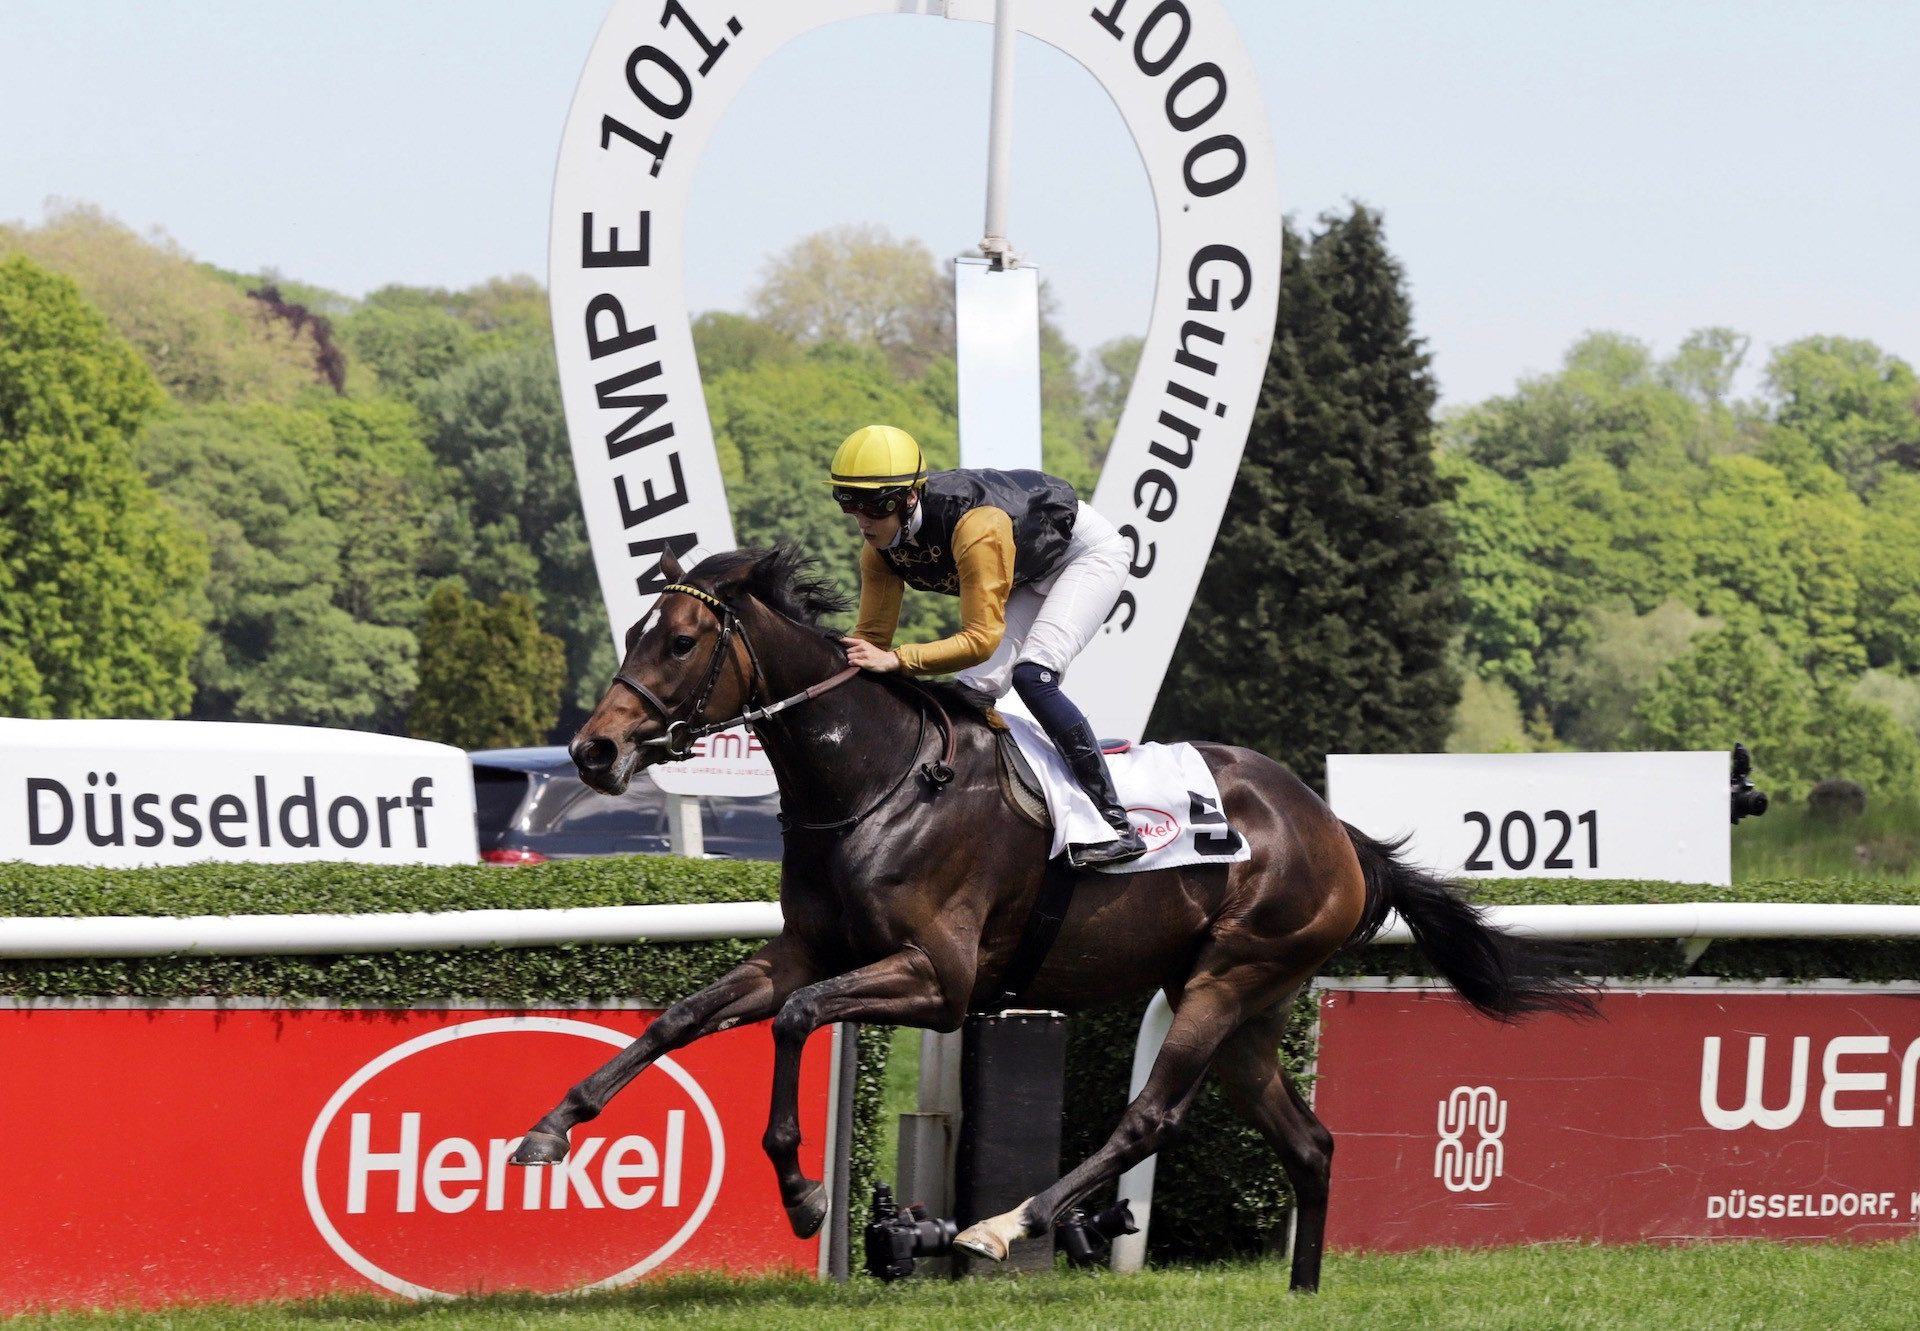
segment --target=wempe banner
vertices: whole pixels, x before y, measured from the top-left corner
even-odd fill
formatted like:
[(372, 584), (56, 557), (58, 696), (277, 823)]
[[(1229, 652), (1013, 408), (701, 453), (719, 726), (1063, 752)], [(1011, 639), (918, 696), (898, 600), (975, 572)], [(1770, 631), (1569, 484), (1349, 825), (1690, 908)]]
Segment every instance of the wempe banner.
[(396, 736), (293, 726), (157, 720), (35, 720), (0, 718), (0, 859), (121, 867), (217, 860), (275, 862), (334, 860), (446, 864), (475, 862), (477, 841), (470, 761), (459, 748)]

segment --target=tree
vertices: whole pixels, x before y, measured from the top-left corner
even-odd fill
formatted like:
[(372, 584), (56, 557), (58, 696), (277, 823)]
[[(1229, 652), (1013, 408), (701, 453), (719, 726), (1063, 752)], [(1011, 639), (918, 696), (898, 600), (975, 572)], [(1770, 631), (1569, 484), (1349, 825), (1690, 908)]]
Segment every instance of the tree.
[(418, 397), (432, 454), (459, 476), (464, 516), (471, 532), (471, 556), (462, 569), (475, 595), (491, 601), (510, 591), (530, 598), (544, 628), (565, 643), (571, 709), (590, 708), (613, 665), (604, 606), (587, 536), (552, 347), (521, 346), (487, 355), (460, 366), (424, 389)]
[(750, 300), (756, 316), (800, 345), (833, 343), (880, 348), (900, 376), (914, 379), (939, 357), (954, 354), (953, 302), (928, 249), (919, 240), (897, 240), (882, 227), (845, 225), (806, 236), (769, 261)]
[(423, 305), (394, 307), (367, 303), (341, 323), (341, 336), (358, 361), (372, 371), (380, 389), (412, 402), (429, 384), (471, 358), (476, 336), (468, 324), (438, 308)]
[(1920, 765), (1920, 745), (1884, 705), (1863, 700), (1846, 689), (1820, 690), (1749, 620), (1699, 638), (1687, 653), (1670, 663), (1636, 710), (1641, 743), (1653, 748), (1728, 749), (1736, 742), (1747, 742), (1754, 755), (1757, 780), (1778, 797), (1797, 802), (1822, 778), (1853, 778), (1878, 795), (1898, 798), (1915, 794)]
[(1238, 478), (1150, 727), (1153, 734), (1229, 739), (1280, 757), (1317, 784), (1327, 751), (1435, 751), (1445, 742), (1460, 686), (1446, 656), (1459, 605), (1444, 503), (1447, 491), (1432, 462), (1431, 413), (1436, 393), (1426, 353), (1413, 333), (1402, 271), (1385, 247), (1378, 215), (1357, 206), (1346, 217), (1326, 217), (1309, 244), (1288, 226), (1275, 342)]
[(1768, 363), (1765, 383), (1777, 402), (1776, 423), (1805, 437), (1827, 465), (1838, 471), (1859, 494), (1871, 492), (1889, 468), (1920, 473), (1920, 385), (1911, 366), (1868, 341), (1836, 337), (1808, 337), (1777, 349)]
[(1869, 660), (1873, 664), (1920, 675), (1920, 475), (1901, 474), (1888, 477), (1868, 502), (1859, 571), (1859, 622)]
[(472, 750), (542, 742), (555, 723), (566, 678), (564, 644), (540, 629), (531, 600), (506, 592), (491, 606), (468, 597), (463, 583), (456, 579), (441, 582), (428, 597), (420, 631), (420, 679), (410, 718), (411, 734)]
[(38, 229), (0, 227), (0, 255), (16, 250), (69, 277), (146, 362), (163, 387), (177, 399), (189, 403), (288, 401), (319, 380), (312, 341), (218, 274), (197, 264), (163, 233), (145, 240), (96, 209), (78, 205), (54, 212)]
[(190, 611), (190, 596), (205, 573), (205, 556), (187, 528), (141, 478), (129, 440), (165, 396), (135, 352), (81, 296), (74, 283), (18, 256), (0, 261), (0, 711), (20, 716), (174, 716), (185, 710), (192, 695), (186, 668), (200, 630)]
[(413, 627), (420, 611), (422, 579), (450, 570), (458, 554), (446, 479), (420, 440), (412, 411), (397, 403), (316, 395), (303, 405), (214, 406), (178, 411), (155, 421), (142, 438), (141, 463), (150, 479), (206, 537), (212, 554), (203, 611), (209, 628), (194, 663), (194, 715), (207, 719), (263, 720), (396, 730), (415, 684)]
[(1633, 747), (1636, 708), (1667, 664), (1684, 654), (1697, 635), (1723, 627), (1719, 621), (1698, 614), (1678, 600), (1669, 600), (1642, 616), (1626, 605), (1590, 607), (1580, 648), (1562, 648), (1548, 661), (1545, 677), (1546, 704), (1554, 733), (1577, 750), (1608, 751)]
[(1436, 461), (1440, 475), (1453, 486), (1447, 508), (1463, 599), (1463, 647), (1479, 673), (1490, 680), (1501, 680), (1512, 689), (1533, 687), (1542, 639), (1541, 613), (1551, 591), (1540, 561), (1541, 539), (1528, 514), (1525, 492), (1519, 485), (1455, 453), (1445, 453)]

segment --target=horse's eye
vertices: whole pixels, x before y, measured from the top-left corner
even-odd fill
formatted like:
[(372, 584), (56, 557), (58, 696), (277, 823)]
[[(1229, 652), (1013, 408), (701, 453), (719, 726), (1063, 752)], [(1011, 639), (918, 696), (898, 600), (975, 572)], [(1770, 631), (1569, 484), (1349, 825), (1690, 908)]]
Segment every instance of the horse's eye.
[(676, 657), (686, 657), (695, 647), (695, 639), (687, 635), (677, 635), (670, 641), (670, 652)]

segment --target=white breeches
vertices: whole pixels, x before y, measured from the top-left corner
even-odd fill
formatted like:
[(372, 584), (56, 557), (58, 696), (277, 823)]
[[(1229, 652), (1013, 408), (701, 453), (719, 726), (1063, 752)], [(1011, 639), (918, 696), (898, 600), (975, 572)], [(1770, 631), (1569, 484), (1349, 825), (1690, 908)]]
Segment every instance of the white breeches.
[(1128, 576), (1129, 547), (1107, 520), (1082, 501), (1078, 507), (1073, 533), (1062, 565), (1045, 578), (1013, 588), (1006, 605), (1005, 632), (999, 647), (987, 660), (956, 675), (958, 680), (997, 698), (1009, 692), (1013, 667), (1023, 661), (1047, 667), (1064, 677), (1071, 663), (1099, 630), (1120, 595)]

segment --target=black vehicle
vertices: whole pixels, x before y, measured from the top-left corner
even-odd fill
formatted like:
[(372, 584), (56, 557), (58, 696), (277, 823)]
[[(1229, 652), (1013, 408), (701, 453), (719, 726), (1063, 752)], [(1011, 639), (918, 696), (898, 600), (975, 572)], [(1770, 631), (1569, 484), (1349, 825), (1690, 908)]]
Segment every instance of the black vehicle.
[[(539, 863), (548, 859), (670, 851), (666, 796), (646, 771), (637, 772), (625, 794), (608, 797), (582, 784), (564, 746), (548, 746), (472, 752), (479, 845), (483, 862), (508, 865)], [(704, 849), (708, 855), (778, 861), (782, 853), (778, 794), (750, 797), (701, 797), (699, 801)]]

